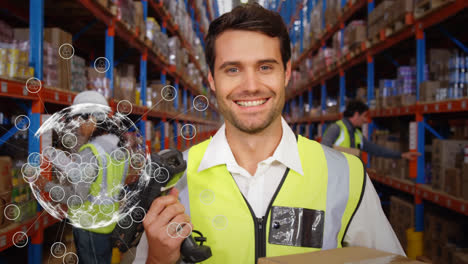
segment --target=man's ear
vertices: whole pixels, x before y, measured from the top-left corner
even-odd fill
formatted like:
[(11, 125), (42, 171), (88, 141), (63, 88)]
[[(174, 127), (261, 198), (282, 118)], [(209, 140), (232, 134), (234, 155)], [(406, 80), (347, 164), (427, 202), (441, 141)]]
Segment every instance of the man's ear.
[(291, 76), (291, 60), (289, 60), (286, 65), (285, 74), (285, 88), (288, 84)]
[(208, 74), (208, 80), (211, 91), (214, 93), (216, 92), (215, 83), (214, 85), (214, 80), (211, 70), (210, 70)]

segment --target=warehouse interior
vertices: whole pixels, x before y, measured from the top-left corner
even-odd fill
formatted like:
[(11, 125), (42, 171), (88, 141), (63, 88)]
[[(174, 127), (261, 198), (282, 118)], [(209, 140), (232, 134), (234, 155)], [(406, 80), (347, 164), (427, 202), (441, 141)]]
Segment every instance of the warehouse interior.
[[(320, 142), (331, 125), (341, 119), (348, 103), (356, 99), (366, 103), (369, 108), (368, 120), (361, 128), (363, 136), (377, 145), (399, 152), (418, 152), (419, 156), (414, 160), (382, 158), (357, 150), (381, 201), (381, 206), (408, 258), (424, 263), (445, 264), (468, 264), (468, 124), (468, 37), (463, 27), (468, 20), (468, 0), (152, 0), (18, 0), (0, 2), (0, 209), (0, 263), (65, 263), (65, 253), (58, 257), (50, 250), (59, 242), (66, 247), (68, 254), (76, 253), (71, 225), (51, 215), (39, 205), (28, 180), (23, 177), (24, 166), (51, 144), (55, 135), (37, 137), (36, 132), (48, 118), (70, 106), (78, 93), (89, 90), (98, 92), (105, 97), (113, 111), (121, 113), (135, 124), (147, 154), (171, 148), (183, 151), (214, 136), (223, 123), (215, 94), (210, 90), (208, 75), (210, 70), (205, 57), (205, 39), (211, 22), (239, 5), (256, 2), (265, 8), (279, 13), (287, 26), (291, 43), (292, 74), (285, 93), (286, 100), (282, 115), (295, 134)], [(112, 263), (133, 263), (132, 251), (122, 253), (115, 247), (112, 253)], [(167, 86), (171, 88), (173, 98), (166, 98)], [(18, 234), (25, 234), (22, 239), (17, 239)]]

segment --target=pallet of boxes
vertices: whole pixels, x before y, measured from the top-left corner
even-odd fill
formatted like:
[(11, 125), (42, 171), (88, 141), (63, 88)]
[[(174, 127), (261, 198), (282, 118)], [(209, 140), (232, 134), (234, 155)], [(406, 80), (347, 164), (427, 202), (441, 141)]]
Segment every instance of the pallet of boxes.
[[(403, 180), (409, 180), (409, 164), (407, 160), (403, 159), (392, 159), (380, 157), (372, 157), (371, 163), (373, 168), (376, 170), (379, 175), (391, 177)], [(373, 142), (380, 146), (396, 151), (401, 151), (409, 148), (408, 147), (405, 140), (402, 141), (400, 136), (395, 134), (390, 134), (389, 131), (383, 130), (378, 130), (373, 133), (372, 138)]]
[(468, 144), (468, 140), (446, 140), (434, 139), (432, 146), (432, 175), (431, 184), (433, 189), (444, 192), (457, 198), (462, 198), (468, 201), (468, 168), (464, 160), (464, 151)]
[(404, 28), (414, 23), (414, 14), (413, 16), (414, 8), (414, 0), (395, 0), (392, 5), (388, 7), (389, 11), (386, 18), (386, 24), (385, 37), (390, 36), (398, 32)]
[(465, 226), (463, 226), (465, 216), (455, 215), (448, 215), (447, 211), (440, 208), (425, 207), (424, 220), (424, 234), (423, 238), (424, 250), (424, 255), (430, 258), (433, 264), (468, 264), (468, 248), (465, 235), (467, 231)]
[(392, 226), (395, 233), (400, 242), (400, 243), (404, 250), (408, 248), (407, 230), (414, 227), (414, 219), (415, 205), (410, 201), (400, 198), (396, 196), (390, 196), (390, 214), (389, 221)]
[(438, 10), (440, 8), (446, 5), (455, 1), (456, 0), (415, 0), (415, 10), (414, 14), (416, 19), (418, 19), (423, 17)]
[(390, 20), (390, 14), (392, 11), (391, 9), (395, 1), (385, 0), (380, 3), (368, 16), (368, 37), (369, 41), (372, 46), (376, 44), (381, 40), (385, 39), (385, 29)]
[[(44, 59), (43, 80), (44, 84), (50, 88), (61, 90), (70, 90), (71, 64), (70, 58), (73, 56), (71, 52), (72, 36), (71, 34), (59, 28), (44, 28)], [(14, 31), (14, 37), (16, 41), (24, 42), (29, 47), (29, 28), (16, 28)]]
[(345, 29), (344, 33), (344, 37), (345, 49), (350, 56), (352, 58), (356, 56), (361, 53), (362, 49), (362, 45), (367, 41), (367, 25), (365, 21), (361, 20), (356, 20), (349, 23)]

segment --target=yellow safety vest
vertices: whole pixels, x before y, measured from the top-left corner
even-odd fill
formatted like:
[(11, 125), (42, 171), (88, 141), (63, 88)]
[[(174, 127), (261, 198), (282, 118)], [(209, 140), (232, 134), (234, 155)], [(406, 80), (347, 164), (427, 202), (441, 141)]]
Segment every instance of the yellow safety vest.
[[(188, 195), (180, 195), (179, 197), (186, 208), (186, 213), (190, 214), (194, 229), (199, 230), (207, 239), (205, 244), (211, 247), (213, 256), (203, 263), (221, 263), (225, 264), (256, 263), (258, 258), (266, 256), (276, 256), (309, 252), (324, 249), (340, 248), (348, 226), (361, 201), (365, 185), (365, 171), (362, 163), (357, 157), (336, 151), (299, 135), (298, 140), (298, 148), (304, 175), (287, 169), (279, 186), (271, 201), (266, 213), (266, 217), (257, 218), (247, 201), (243, 196), (225, 164), (198, 171), (199, 166), (211, 138), (191, 148), (188, 153), (188, 164), (186, 177), (181, 178), (187, 183)], [(315, 215), (315, 218), (307, 217), (303, 218), (302, 214)], [(286, 217), (282, 219), (277, 217), (286, 213)], [(290, 222), (292, 214), (297, 221)], [(318, 231), (309, 232), (318, 226)], [(301, 239), (294, 238), (302, 235)], [(282, 230), (287, 232), (277, 232)]]
[[(114, 159), (98, 145), (89, 143), (82, 146), (79, 151), (90, 148), (98, 162), (100, 169), (95, 180), (90, 186), (88, 198), (79, 209), (69, 208), (69, 218), (71, 222), (76, 224), (84, 229), (95, 233), (108, 234), (114, 230), (117, 220), (115, 216), (119, 209), (119, 203), (117, 199), (119, 192), (122, 188), (118, 188), (119, 185), (123, 186), (128, 170), (128, 161), (118, 161)], [(83, 226), (83, 214), (89, 214), (92, 218), (92, 228), (87, 228)]]
[(354, 143), (355, 141), (355, 146), (351, 147), (351, 142), (349, 132), (346, 126), (342, 120), (340, 120), (335, 123), (340, 127), (340, 134), (338, 138), (336, 140), (334, 144), (335, 145), (348, 148), (358, 148), (358, 146), (362, 146), (359, 148), (362, 148), (363, 137), (362, 133), (359, 129), (355, 129), (354, 136), (355, 138)]

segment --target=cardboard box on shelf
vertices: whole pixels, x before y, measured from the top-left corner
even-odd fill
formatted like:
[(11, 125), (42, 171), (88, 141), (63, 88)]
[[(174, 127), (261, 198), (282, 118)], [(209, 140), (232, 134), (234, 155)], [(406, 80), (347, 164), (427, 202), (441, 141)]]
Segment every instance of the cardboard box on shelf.
[(449, 194), (456, 197), (460, 197), (461, 195), (462, 187), (461, 170), (458, 168), (447, 168), (445, 171), (445, 182), (444, 191)]
[(442, 244), (442, 248), (440, 260), (440, 263), (447, 263), (447, 264), (452, 262), (453, 254), (454, 254), (456, 249), (456, 245), (451, 243), (444, 243), (446, 244)]
[(420, 91), (420, 97), (422, 101), (427, 102), (431, 102), (435, 100), (435, 98), (437, 91), (439, 88), (441, 84), (439, 81), (426, 81), (422, 83), (421, 82)]
[(403, 248), (406, 248), (407, 245), (406, 230), (413, 227), (414, 219), (414, 204), (405, 200), (395, 196), (390, 196), (390, 217), (393, 228)]
[(97, 72), (95, 68), (93, 67), (88, 67), (87, 70), (88, 83), (87, 88), (89, 90), (94, 90), (99, 92), (105, 97), (108, 99), (111, 97), (110, 90), (109, 81), (106, 77), (104, 73)]
[(0, 212), (4, 212), (4, 213), (0, 214), (0, 228), (2, 228), (10, 224), (12, 222), (5, 217), (5, 215), (5, 209), (7, 205), (11, 204), (11, 194), (9, 191), (8, 193), (4, 193), (0, 195)]
[(468, 200), (468, 164), (466, 163), (464, 163), (462, 167), (462, 173), (461, 194), (461, 198), (465, 200)]
[(142, 2), (138, 1), (134, 1), (133, 3), (134, 11), (134, 16), (135, 28), (138, 28), (139, 33), (138, 35), (142, 40), (144, 36), (146, 31), (145, 23), (143, 17), (143, 6)]
[(325, 250), (315, 252), (275, 257), (260, 258), (258, 262), (260, 264), (267, 264), (286, 263), (291, 264), (314, 263), (340, 264), (345, 263), (383, 263), (390, 264), (395, 263), (416, 264), (423, 263), (418, 261), (409, 259), (405, 257), (382, 251), (360, 247), (344, 247), (344, 248)]
[[(57, 53), (63, 53), (66, 48), (64, 45), (61, 50), (60, 47), (64, 44), (72, 44), (72, 35), (69, 33), (59, 28), (44, 28), (44, 40), (52, 45), (53, 48), (57, 49)], [(59, 56), (57, 65), (58, 79), (59, 87), (55, 87), (64, 90), (70, 90), (71, 76), (71, 60), (63, 58), (68, 58), (68, 54), (62, 57)]]
[(453, 255), (452, 260), (452, 264), (468, 264), (468, 253), (462, 252), (455, 252)]
[(114, 90), (114, 99), (119, 100), (127, 100), (131, 102), (132, 104), (136, 103), (135, 92), (136, 86), (136, 82), (135, 78), (129, 77), (120, 77), (120, 84), (118, 88), (116, 86)]
[(432, 184), (433, 188), (443, 190), (445, 189), (445, 169), (449, 168), (453, 168), (457, 167), (457, 160), (456, 158), (457, 154), (462, 153), (464, 148), (468, 144), (468, 140), (444, 140), (434, 139), (432, 146)]
[(8, 156), (0, 156), (0, 194), (9, 193), (10, 197), (11, 196), (10, 192), (12, 188), (12, 159)]
[(438, 240), (433, 240), (431, 244), (431, 249), (432, 251), (430, 257), (432, 261), (432, 263), (437, 264), (442, 264), (441, 260), (442, 258), (442, 253), (443, 247), (442, 243)]
[(414, 8), (414, 0), (396, 0), (393, 5), (391, 9), (390, 15), (391, 17), (389, 22), (393, 24), (393, 23), (398, 22), (405, 22), (405, 18), (406, 14), (411, 13), (413, 12)]
[[(59, 51), (63, 52), (67, 49), (66, 47), (60, 48), (62, 45), (67, 43), (71, 45), (72, 43), (72, 35), (69, 33), (64, 31), (59, 28), (44, 28), (44, 41), (52, 46), (53, 53), (58, 55)], [(56, 60), (51, 63), (55, 66), (57, 72), (55, 78), (57, 78), (57, 83), (55, 84), (59, 87), (53, 87), (65, 90), (70, 90), (71, 65), (71, 61), (69, 59), (64, 59), (59, 56), (57, 56)], [(22, 41), (29, 41), (29, 28), (15, 28), (14, 31), (15, 40)], [(64, 56), (66, 58), (69, 56)]]

